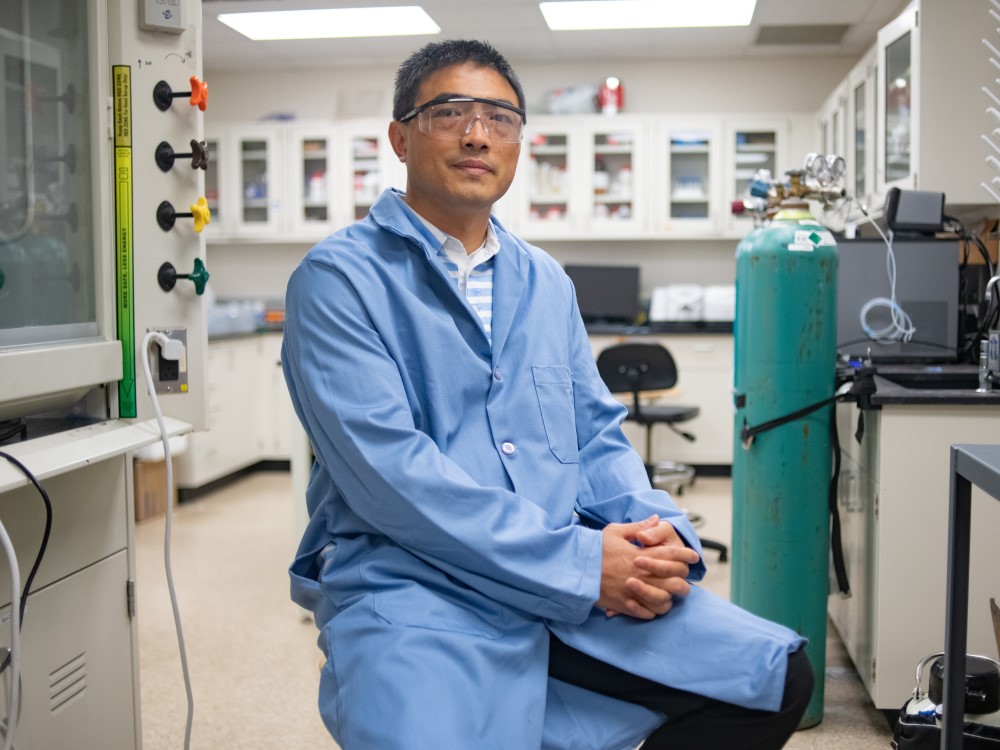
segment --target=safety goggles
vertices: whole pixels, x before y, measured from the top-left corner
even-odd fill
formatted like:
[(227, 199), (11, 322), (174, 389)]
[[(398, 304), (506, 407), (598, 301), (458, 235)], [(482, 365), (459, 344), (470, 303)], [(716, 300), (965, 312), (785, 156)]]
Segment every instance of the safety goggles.
[(448, 96), (434, 99), (416, 107), (401, 118), (400, 122), (405, 123), (416, 117), (419, 131), (425, 135), (441, 139), (461, 138), (470, 133), (476, 121), (480, 122), (487, 136), (493, 140), (509, 143), (518, 143), (522, 140), (523, 130), (526, 118), (524, 110), (503, 101), (485, 98), (458, 96)]

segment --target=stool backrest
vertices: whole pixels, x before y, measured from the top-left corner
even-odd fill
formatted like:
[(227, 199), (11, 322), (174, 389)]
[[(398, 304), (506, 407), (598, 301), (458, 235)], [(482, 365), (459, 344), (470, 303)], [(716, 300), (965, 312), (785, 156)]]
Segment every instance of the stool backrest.
[(624, 343), (610, 346), (599, 353), (597, 360), (597, 366), (600, 376), (612, 393), (631, 393), (638, 409), (638, 394), (644, 391), (669, 389), (676, 385), (678, 378), (675, 362), (667, 349), (660, 344), (638, 343)]

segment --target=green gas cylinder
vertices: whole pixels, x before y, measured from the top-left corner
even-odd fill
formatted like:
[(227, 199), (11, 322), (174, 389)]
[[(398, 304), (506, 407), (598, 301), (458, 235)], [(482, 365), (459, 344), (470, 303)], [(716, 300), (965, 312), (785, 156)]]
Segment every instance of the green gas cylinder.
[(791, 628), (808, 639), (807, 651), (816, 677), (814, 692), (800, 727), (814, 726), (822, 720), (827, 615), (829, 536), (828, 488), (832, 470), (830, 433), (831, 405), (757, 435), (748, 446), (740, 437), (744, 426), (757, 426), (832, 397), (835, 389), (837, 247), (832, 235), (815, 220), (804, 201), (784, 201), (770, 222), (752, 231), (737, 247), (735, 342), (735, 439), (732, 470), (733, 488), (732, 601), (751, 612)]

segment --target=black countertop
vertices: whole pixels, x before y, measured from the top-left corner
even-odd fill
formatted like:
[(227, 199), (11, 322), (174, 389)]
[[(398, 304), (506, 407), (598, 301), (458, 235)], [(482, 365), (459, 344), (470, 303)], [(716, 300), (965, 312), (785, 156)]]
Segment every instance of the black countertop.
[(952, 364), (929, 365), (919, 364), (876, 364), (875, 382), (877, 390), (871, 397), (872, 406), (897, 405), (981, 405), (991, 407), (1000, 406), (1000, 389), (995, 388), (989, 393), (978, 393), (978, 367), (974, 365)]
[(634, 335), (679, 334), (733, 334), (733, 321), (672, 321), (663, 322), (648, 323), (641, 325), (630, 325), (603, 323), (594, 323), (586, 324), (586, 329), (589, 335), (615, 335), (619, 336)]

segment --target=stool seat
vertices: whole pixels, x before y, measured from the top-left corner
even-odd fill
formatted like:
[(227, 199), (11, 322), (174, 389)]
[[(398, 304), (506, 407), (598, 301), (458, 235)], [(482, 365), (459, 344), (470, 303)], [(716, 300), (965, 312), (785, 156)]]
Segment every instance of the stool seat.
[(676, 405), (643, 405), (637, 414), (635, 405), (629, 404), (628, 409), (627, 420), (636, 422), (645, 425), (649, 425), (657, 423), (674, 424), (690, 420), (698, 416), (700, 412), (700, 408), (696, 406)]

